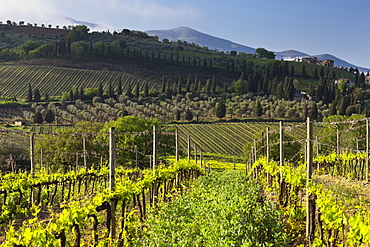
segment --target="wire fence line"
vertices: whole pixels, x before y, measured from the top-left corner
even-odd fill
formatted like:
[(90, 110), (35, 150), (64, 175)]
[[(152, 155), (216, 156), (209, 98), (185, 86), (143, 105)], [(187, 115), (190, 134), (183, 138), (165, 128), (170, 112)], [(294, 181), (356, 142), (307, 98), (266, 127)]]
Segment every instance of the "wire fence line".
[[(35, 135), (35, 140), (36, 152), (33, 158), (39, 163), (46, 163), (55, 160), (53, 156), (59, 155), (64, 162), (76, 163), (76, 160), (89, 159), (96, 163), (100, 160), (106, 160), (108, 156), (108, 143), (106, 139), (110, 132), (75, 132), (67, 133), (53, 132), (37, 134), (22, 130), (8, 130), (0, 129), (0, 141), (6, 146), (10, 147), (7, 154), (0, 153), (0, 160), (3, 167), (11, 161), (28, 163), (26, 162), (31, 159), (30, 150), (30, 135)], [(364, 119), (347, 120), (339, 122), (313, 122), (316, 135), (311, 141), (315, 148), (317, 154), (336, 150), (338, 152), (352, 152), (356, 153), (366, 151), (366, 129), (370, 118), (362, 118)], [(174, 156), (177, 154), (188, 158), (193, 157), (196, 152), (200, 153), (205, 152), (202, 142), (194, 136), (187, 136), (182, 133), (175, 132), (173, 128), (167, 126), (160, 131), (157, 146), (161, 149), (165, 150), (165, 156)], [(130, 136), (133, 140), (137, 137), (138, 143), (129, 142), (129, 146), (117, 146), (118, 157), (126, 153), (125, 161), (130, 164), (144, 163), (151, 164), (151, 158), (153, 155), (153, 131), (148, 130), (139, 132), (114, 132), (120, 142), (120, 136)], [(305, 155), (305, 144), (308, 138), (301, 136), (297, 136), (283, 140), (276, 140), (266, 143), (266, 137), (279, 134), (279, 128), (267, 130), (253, 141), (257, 144), (249, 143), (252, 151), (246, 152), (245, 161), (250, 163), (255, 160), (256, 156), (265, 153), (268, 145), (270, 149), (276, 148), (280, 145), (286, 146), (293, 145), (297, 145), (296, 152), (291, 156), (286, 156), (285, 160), (292, 161)], [(301, 122), (293, 125), (282, 126), (284, 136), (291, 135), (296, 129), (305, 127), (306, 123)], [(51, 146), (56, 145), (64, 145), (71, 150), (53, 150), (43, 149), (41, 143), (46, 143)], [(16, 149), (26, 149), (26, 153), (17, 153)], [(176, 143), (175, 138), (179, 142), (183, 142), (183, 147)], [(223, 140), (216, 140), (217, 143), (222, 144)], [(233, 152), (228, 155), (235, 155)], [(247, 141), (244, 142), (248, 145)]]

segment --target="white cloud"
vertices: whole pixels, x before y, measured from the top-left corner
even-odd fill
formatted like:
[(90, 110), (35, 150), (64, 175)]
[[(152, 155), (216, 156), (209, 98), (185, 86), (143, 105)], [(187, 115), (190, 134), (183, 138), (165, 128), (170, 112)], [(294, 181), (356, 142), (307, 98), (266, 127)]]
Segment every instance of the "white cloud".
[[(23, 21), (32, 23), (36, 23), (40, 24), (52, 21), (63, 21), (63, 18), (59, 16), (57, 11), (54, 6), (54, 1), (38, 0), (11, 0), (13, 1), (0, 0), (2, 2), (0, 10), (1, 21), (5, 22), (9, 20), (16, 22)], [(55, 23), (56, 26), (59, 23)]]
[(88, 21), (94, 23), (101, 24), (99, 30), (110, 28), (111, 30), (115, 28), (121, 28), (122, 23), (128, 28), (127, 24), (137, 24), (143, 27), (149, 26), (153, 24), (160, 26), (165, 24), (182, 25), (182, 23), (196, 22), (201, 16), (201, 11), (191, 5), (182, 3), (181, 1), (170, 1), (166, 3), (152, 0), (0, 0), (0, 21), (6, 22), (8, 20), (17, 22), (22, 21), (30, 23), (60, 25), (72, 25), (71, 21), (66, 19), (64, 15), (80, 21)]

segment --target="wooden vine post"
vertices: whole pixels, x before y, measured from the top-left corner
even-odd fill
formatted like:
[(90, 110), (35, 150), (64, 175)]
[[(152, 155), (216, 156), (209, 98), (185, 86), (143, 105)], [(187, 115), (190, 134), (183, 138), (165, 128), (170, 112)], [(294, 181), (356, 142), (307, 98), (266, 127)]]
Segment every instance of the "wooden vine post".
[(87, 155), (86, 144), (86, 138), (87, 137), (83, 136), (83, 151), (84, 167), (86, 170), (87, 166), (87, 160), (86, 153)]
[(153, 129), (153, 157), (152, 161), (153, 163), (153, 167), (152, 165), (153, 170), (156, 168), (157, 164), (157, 151), (158, 147), (157, 132), (156, 126), (154, 124)]
[[(267, 127), (266, 130), (266, 162), (268, 165), (270, 158), (270, 146), (269, 131), (269, 127)], [(270, 186), (271, 186), (272, 178), (271, 179), (271, 174), (267, 173), (267, 181)]]
[(35, 163), (34, 165), (35, 155), (35, 133), (31, 133), (30, 138), (30, 172), (32, 175), (34, 171), (34, 167)]
[(175, 132), (175, 149), (176, 161), (179, 161), (179, 143), (178, 134), (178, 130), (176, 127)]
[(191, 139), (190, 141), (190, 136), (188, 136), (188, 137), (187, 141), (188, 139), (187, 147), (188, 151), (187, 149), (188, 153), (188, 161), (190, 161), (190, 155), (191, 149), (190, 145)]
[[(109, 169), (110, 167), (109, 174), (109, 188), (111, 192), (115, 192), (115, 178), (116, 158), (116, 153), (115, 132), (115, 128), (111, 126), (109, 133)], [(111, 222), (110, 227), (111, 225), (110, 234), (113, 240), (114, 239), (116, 234), (116, 220), (115, 216), (116, 208), (116, 201), (114, 198), (111, 202), (111, 213), (112, 217), (111, 218)]]
[(307, 190), (306, 195), (306, 204), (307, 202), (306, 209), (306, 237), (309, 241), (310, 245), (311, 245), (314, 239), (315, 225), (315, 195), (309, 193), (308, 190), (309, 183), (312, 179), (313, 167), (313, 137), (312, 124), (309, 117), (307, 119), (307, 138), (306, 142), (307, 158), (306, 189)]
[(194, 145), (194, 160), (196, 164), (197, 162), (197, 148), (195, 143)]
[(369, 130), (369, 121), (370, 120), (366, 119), (366, 168), (365, 173), (366, 171), (365, 179), (366, 177), (366, 181), (368, 181), (369, 165), (369, 133), (370, 135)]
[(284, 163), (284, 146), (283, 141), (284, 143), (284, 136), (283, 123), (284, 122), (280, 121), (280, 142), (279, 146), (280, 156), (280, 163), (279, 161), (280, 167), (280, 171), (279, 176), (280, 174), (279, 180), (280, 178), (280, 184), (282, 184), (283, 180), (282, 168)]

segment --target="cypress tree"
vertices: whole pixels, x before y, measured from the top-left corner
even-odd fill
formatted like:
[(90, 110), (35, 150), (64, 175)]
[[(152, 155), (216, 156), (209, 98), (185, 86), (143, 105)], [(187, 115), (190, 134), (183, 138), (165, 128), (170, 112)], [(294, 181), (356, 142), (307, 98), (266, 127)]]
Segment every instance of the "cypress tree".
[(69, 100), (72, 101), (74, 100), (74, 96), (73, 89), (71, 89), (69, 93)]
[(224, 102), (222, 101), (220, 101), (216, 103), (215, 110), (216, 117), (220, 118), (220, 119), (224, 117), (225, 117), (226, 113), (226, 106)]
[(132, 93), (132, 88), (130, 83), (129, 83), (126, 89), (125, 95), (130, 98), (133, 96)]
[(50, 123), (54, 122), (55, 120), (55, 116), (53, 112), (49, 109), (46, 111), (45, 118), (45, 122)]
[(261, 104), (259, 100), (257, 100), (256, 103), (256, 113), (257, 117), (261, 117), (263, 113), (263, 110)]
[(178, 121), (181, 119), (181, 113), (179, 109), (176, 109), (175, 114), (175, 120)]
[(208, 78), (206, 82), (205, 89), (206, 93), (209, 94), (211, 93), (211, 88), (210, 81)]
[(34, 92), (34, 99), (33, 97), (34, 101), (35, 102), (40, 102), (41, 98), (40, 92), (38, 88), (36, 88)]
[(134, 93), (135, 91), (135, 97), (138, 98), (140, 94), (140, 90), (138, 82), (135, 87)]
[(103, 97), (103, 88), (102, 83), (99, 83), (97, 91), (97, 96), (99, 97)]
[(306, 76), (306, 72), (305, 65), (303, 65), (302, 68), (302, 77), (305, 78)]
[(121, 95), (122, 93), (122, 79), (120, 76), (119, 79), (117, 89), (117, 95)]
[(212, 94), (215, 94), (216, 92), (216, 88), (215, 75), (213, 75), (212, 84)]
[(182, 93), (181, 76), (179, 76), (178, 81), (177, 88), (178, 86), (177, 91), (177, 93), (180, 94)]
[(144, 85), (144, 97), (148, 97), (149, 93), (148, 83), (146, 82)]
[(188, 76), (186, 86), (186, 91), (187, 93), (191, 91), (190, 78), (190, 76)]
[(161, 93), (165, 93), (166, 92), (166, 88), (165, 77), (163, 74), (161, 85)]
[(191, 121), (193, 119), (193, 115), (190, 109), (187, 109), (185, 113), (185, 118), (187, 121)]
[(27, 98), (28, 102), (32, 102), (33, 98), (33, 94), (31, 84), (29, 83), (28, 89), (28, 93)]

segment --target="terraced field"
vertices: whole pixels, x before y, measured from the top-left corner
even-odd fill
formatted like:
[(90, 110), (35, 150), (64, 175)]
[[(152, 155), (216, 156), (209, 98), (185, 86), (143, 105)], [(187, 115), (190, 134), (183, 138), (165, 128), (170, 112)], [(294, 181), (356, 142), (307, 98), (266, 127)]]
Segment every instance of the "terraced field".
[(147, 82), (149, 86), (149, 89), (153, 89), (155, 84), (130, 74), (116, 71), (111, 71), (87, 69), (48, 66), (15, 64), (9, 63), (2, 63), (0, 66), (0, 91), (2, 96), (21, 98), (26, 98), (28, 90), (28, 83), (30, 83), (33, 89), (38, 88), (42, 96), (47, 93), (51, 96), (59, 96), (64, 92), (68, 92), (75, 86), (86, 88), (97, 88), (101, 82), (105, 90), (110, 82), (115, 89), (117, 87), (119, 79), (121, 77), (123, 90), (125, 90), (130, 83), (132, 89), (138, 82), (142, 91), (145, 83)]

